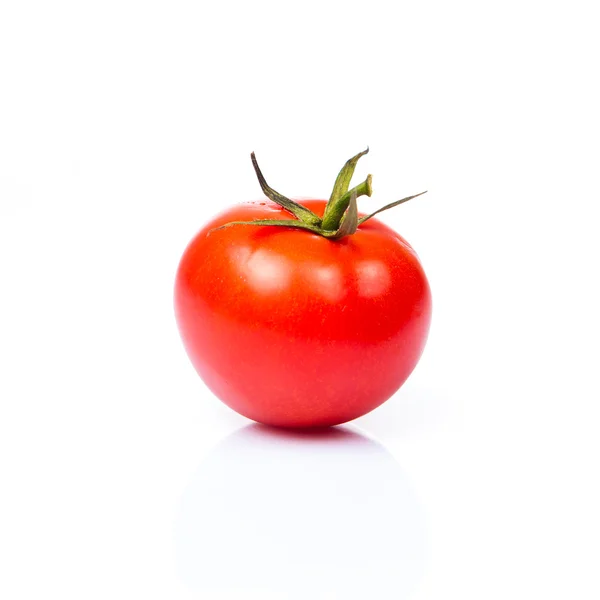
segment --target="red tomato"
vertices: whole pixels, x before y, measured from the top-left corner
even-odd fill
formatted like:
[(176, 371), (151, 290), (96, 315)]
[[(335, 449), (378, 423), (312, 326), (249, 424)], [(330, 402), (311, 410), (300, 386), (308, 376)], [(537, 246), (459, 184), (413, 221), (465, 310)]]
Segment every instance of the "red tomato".
[[(411, 374), (424, 348), (431, 319), (431, 298), (429, 286), (417, 254), (399, 234), (375, 219), (364, 221), (353, 234), (334, 240), (307, 231), (285, 227), (238, 225), (214, 229), (232, 221), (250, 221), (258, 219), (295, 219), (274, 202), (264, 201), (238, 205), (220, 214), (197, 234), (186, 249), (177, 272), (175, 288), (176, 319), (189, 357), (204, 382), (225, 404), (246, 417), (269, 425), (289, 427), (334, 426), (368, 413), (392, 396)], [(303, 200), (298, 202), (322, 217), (326, 202), (322, 200)]]

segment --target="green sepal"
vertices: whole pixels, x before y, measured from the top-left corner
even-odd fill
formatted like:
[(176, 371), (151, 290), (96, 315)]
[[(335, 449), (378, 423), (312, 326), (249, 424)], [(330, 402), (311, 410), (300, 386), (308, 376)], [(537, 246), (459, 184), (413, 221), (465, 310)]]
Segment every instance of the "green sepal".
[(368, 146), (365, 150), (359, 153), (347, 161), (337, 176), (329, 202), (332, 203), (336, 201), (344, 195), (348, 190), (358, 160), (369, 152)]
[(418, 194), (407, 197), (384, 206), (370, 214), (358, 219), (358, 225), (360, 225), (379, 213), (392, 208), (424, 194), (428, 192), (425, 191)]
[(340, 239), (345, 236), (354, 234), (357, 230), (359, 221), (358, 218), (357, 197), (357, 193), (353, 190), (350, 197), (348, 207), (346, 212), (342, 218), (338, 229), (332, 237), (332, 239)]
[[(302, 229), (304, 229), (320, 235), (324, 235), (324, 233), (320, 227), (303, 222), (299, 220), (283, 220), (261, 219), (249, 221), (233, 221), (212, 229), (209, 233), (232, 226), (237, 225), (271, 226), (288, 227)], [(336, 232), (327, 232), (333, 234)]]
[(317, 225), (321, 225), (321, 219), (309, 209), (298, 203), (284, 196), (269, 186), (266, 181), (258, 165), (254, 151), (251, 154), (251, 160), (262, 190), (269, 199), (282, 207), (306, 224)]

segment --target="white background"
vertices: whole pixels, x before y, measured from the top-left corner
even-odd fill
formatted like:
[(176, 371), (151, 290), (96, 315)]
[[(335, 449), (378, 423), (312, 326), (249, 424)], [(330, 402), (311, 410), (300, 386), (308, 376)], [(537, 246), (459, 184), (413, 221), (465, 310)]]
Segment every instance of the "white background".
[[(593, 2), (314, 2), (54, 1), (3, 0), (0, 9), (0, 597), (8, 599), (284, 599), (411, 598), (415, 600), (600, 597), (598, 314), (599, 109), (597, 19)], [(270, 184), (288, 195), (327, 197), (340, 164), (367, 145), (372, 149), (357, 169), (356, 182), (374, 173), (374, 198), (360, 200), (363, 211), (427, 188), (430, 193), (383, 216), (418, 250), (433, 287), (434, 319), (427, 350), (410, 380), (389, 403), (338, 432), (304, 439), (267, 432), (231, 412), (207, 391), (184, 355), (172, 315), (172, 283), (177, 261), (189, 239), (210, 215), (234, 202), (262, 197), (248, 157), (255, 150)]]

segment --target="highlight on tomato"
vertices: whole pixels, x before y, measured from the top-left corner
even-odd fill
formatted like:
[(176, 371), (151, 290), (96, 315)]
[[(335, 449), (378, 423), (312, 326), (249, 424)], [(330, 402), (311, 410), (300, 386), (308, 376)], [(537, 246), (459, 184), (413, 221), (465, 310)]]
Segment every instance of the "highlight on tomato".
[(252, 153), (252, 163), (266, 200), (247, 202), (230, 207), (212, 219), (193, 238), (183, 253), (176, 275), (174, 297), (176, 321), (188, 356), (203, 381), (225, 404), (245, 417), (268, 425), (297, 428), (330, 426), (346, 422), (368, 413), (390, 398), (402, 385), (414, 369), (424, 349), (431, 320), (431, 292), (418, 255), (404, 238), (374, 216), (422, 194), (405, 197), (367, 215), (358, 212), (357, 197), (372, 195), (371, 175), (355, 187), (349, 188), (357, 162), (369, 149), (348, 160), (338, 175), (329, 199), (292, 200), (269, 187)]

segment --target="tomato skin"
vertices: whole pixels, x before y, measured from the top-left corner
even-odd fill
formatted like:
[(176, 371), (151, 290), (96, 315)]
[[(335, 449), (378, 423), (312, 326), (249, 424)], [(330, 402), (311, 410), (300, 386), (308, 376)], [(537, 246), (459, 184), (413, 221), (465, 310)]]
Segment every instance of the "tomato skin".
[[(190, 360), (208, 387), (226, 404), (245, 417), (270, 425), (286, 427), (320, 427), (341, 424), (370, 412), (394, 394), (413, 371), (424, 349), (431, 318), (431, 297), (429, 285), (417, 254), (400, 235), (374, 218), (361, 225), (356, 233), (335, 242), (307, 231), (275, 226), (236, 225), (214, 230), (227, 222), (294, 218), (271, 201), (238, 204), (217, 216), (194, 237), (181, 258), (175, 281), (175, 315)], [(321, 216), (326, 203), (323, 199), (298, 201)]]

